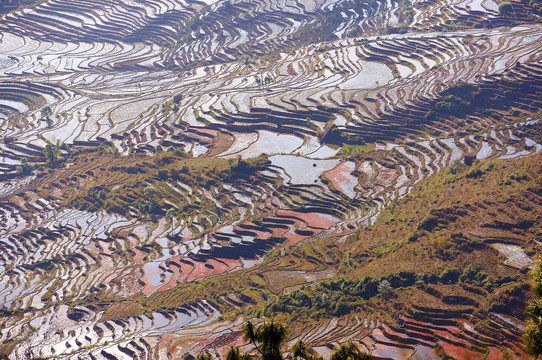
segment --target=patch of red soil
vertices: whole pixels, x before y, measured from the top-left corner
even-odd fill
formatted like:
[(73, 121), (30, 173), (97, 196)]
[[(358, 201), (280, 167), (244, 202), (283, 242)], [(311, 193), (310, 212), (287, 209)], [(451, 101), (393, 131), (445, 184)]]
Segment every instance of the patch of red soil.
[(381, 167), (375, 180), (375, 184), (380, 185), (386, 187), (390, 187), (395, 179), (399, 176), (396, 170), (383, 167)]
[(101, 249), (102, 249), (102, 253), (106, 255), (112, 255), (112, 251), (109, 248), (109, 244), (103, 241), (98, 241), (98, 244)]
[(189, 282), (206, 277), (213, 273), (214, 269), (206, 266), (206, 263), (202, 262), (197, 262), (193, 263), (195, 264), (194, 268), (187, 278), (185, 282)]
[(219, 346), (215, 348), (216, 352), (217, 352), (220, 358), (225, 358), (226, 353), (228, 352), (231, 347), (240, 347), (247, 344), (247, 343), (244, 339), (241, 332), (231, 334), (234, 339), (233, 339), (225, 345)]
[(355, 194), (354, 188), (358, 183), (358, 179), (351, 174), (355, 169), (355, 162), (349, 161), (340, 164), (333, 169), (325, 173), (325, 177), (330, 180), (334, 188), (342, 192), (349, 197), (354, 198)]
[[(307, 235), (297, 234), (294, 229), (290, 229), (290, 230), (283, 234), (283, 236), (287, 238), (289, 240), (282, 246), (285, 247), (293, 245), (294, 245), (308, 237)], [(314, 236), (324, 230), (320, 229), (316, 229), (304, 227), (299, 229), (307, 231), (312, 231)]]
[(234, 269), (242, 266), (242, 263), (237, 259), (230, 259), (218, 258), (217, 260), (221, 261), (222, 262), (227, 265), (229, 270), (233, 270)]
[(207, 264), (208, 264), (214, 268), (212, 275), (220, 274), (225, 272), (230, 268), (225, 263), (216, 259), (209, 259), (207, 260)]
[(470, 350), (466, 349), (465, 347), (452, 344), (443, 342), (439, 342), (445, 353), (449, 356), (454, 359), (482, 359), (484, 356), (484, 354)]
[(186, 280), (191, 272), (194, 268), (194, 266), (195, 266), (193, 262), (187, 259), (183, 258), (181, 262), (181, 257), (177, 257), (172, 259), (179, 259), (176, 261), (180, 264), (181, 268), (181, 271), (180, 282), (186, 282)]
[(320, 213), (306, 213), (298, 212), (290, 210), (282, 210), (278, 209), (276, 215), (293, 217), (301, 220), (305, 222), (309, 227), (327, 229), (335, 224), (340, 221), (340, 219), (332, 215)]
[(164, 285), (157, 290), (159, 291), (163, 291), (168, 290), (176, 286), (177, 284), (178, 279), (181, 274), (178, 266), (171, 264), (168, 268), (174, 273), (172, 273), (169, 281)]
[(218, 131), (217, 130), (207, 129), (198, 129), (198, 132), (208, 134), (214, 137), (216, 137), (218, 133)]

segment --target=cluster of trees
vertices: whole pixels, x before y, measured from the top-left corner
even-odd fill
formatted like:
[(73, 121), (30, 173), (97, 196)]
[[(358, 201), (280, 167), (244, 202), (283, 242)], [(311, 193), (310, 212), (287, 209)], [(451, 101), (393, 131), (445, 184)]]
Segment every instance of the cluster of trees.
[[(202, 186), (209, 189), (212, 186), (218, 186), (221, 182), (228, 181), (233, 181), (239, 178), (246, 178), (255, 175), (258, 170), (263, 170), (270, 162), (266, 156), (261, 156), (244, 160), (239, 155), (237, 159), (230, 159), (228, 163), (228, 167), (222, 170), (212, 167), (201, 170), (197, 168), (192, 168), (185, 166), (181, 168), (160, 169), (157, 176), (162, 180), (166, 180), (171, 179), (176, 181), (180, 181), (191, 186)], [(191, 156), (182, 149), (177, 149), (169, 148), (167, 151), (178, 157), (186, 158)], [(161, 162), (156, 166), (161, 166), (167, 163), (174, 161), (162, 155)], [(160, 148), (157, 148), (157, 151), (164, 151)]]
[(21, 165), (17, 166), (16, 167), (16, 173), (19, 175), (28, 175), (32, 173), (33, 166), (30, 164), (26, 158), (23, 158), (21, 161)]
[(85, 193), (75, 197), (70, 200), (70, 204), (75, 208), (86, 211), (98, 211), (101, 209), (111, 212), (121, 214), (126, 214), (128, 208), (124, 202), (118, 198), (118, 193), (113, 193), (108, 186), (95, 186), (88, 189)]
[(43, 151), (44, 156), (46, 157), (47, 161), (50, 165), (51, 166), (56, 166), (60, 161), (60, 150), (62, 146), (62, 145), (59, 139), (54, 143), (46, 138), (46, 146)]
[[(486, 273), (467, 268), (462, 270), (447, 267), (441, 274), (418, 274), (411, 272), (403, 272), (376, 279), (366, 277), (360, 280), (345, 279), (326, 281), (304, 289), (299, 289), (288, 294), (282, 294), (269, 298), (263, 313), (267, 316), (272, 316), (277, 313), (287, 313), (302, 317), (308, 317), (317, 319), (330, 316), (342, 316), (362, 307), (365, 301), (377, 295), (387, 296), (394, 289), (417, 285), (466, 283), (477, 286), (485, 286), (492, 283)], [(502, 281), (509, 281), (512, 279), (502, 279)]]
[[(262, 360), (284, 360), (282, 349), (288, 334), (287, 330), (282, 324), (275, 322), (265, 322), (257, 327), (249, 321), (243, 327), (244, 339), (252, 344)], [(539, 259), (531, 273), (532, 291), (535, 297), (526, 310), (528, 317), (527, 325), (524, 337), (526, 352), (538, 358), (542, 353), (542, 260)], [(374, 293), (388, 292), (400, 283), (414, 283), (418, 277), (410, 273), (401, 273), (390, 278), (393, 284), (387, 279), (372, 284), (370, 279), (366, 278), (358, 282), (350, 280), (342, 280), (329, 282), (325, 287), (332, 288), (342, 287), (351, 291), (364, 293), (360, 289), (370, 284)], [(363, 352), (351, 341), (340, 346), (332, 355), (330, 360), (363, 360), (372, 359), (371, 355)], [(324, 360), (317, 353), (300, 340), (290, 349), (293, 360)], [(456, 269), (447, 269), (438, 277), (441, 282), (456, 282), (463, 278), (476, 278), (479, 274), (470, 270), (463, 272)], [(232, 347), (226, 354), (225, 360), (249, 360), (254, 359), (251, 355), (244, 353), (237, 347)], [(298, 290), (288, 297), (302, 303), (311, 303), (311, 298), (302, 291)], [(209, 353), (201, 353), (196, 360), (213, 360)]]
[(479, 112), (487, 116), (496, 117), (500, 116), (498, 110), (507, 108), (516, 101), (523, 96), (526, 91), (531, 91), (531, 84), (529, 81), (505, 80), (500, 80), (492, 86), (483, 86), (461, 82), (448, 86), (440, 95), (443, 97), (435, 104), (434, 109), (428, 116), (431, 117), (438, 114), (452, 115), (458, 117), (463, 117), (474, 112)]
[[(256, 174), (258, 170), (264, 169), (270, 162), (266, 157), (262, 156), (244, 160), (240, 158), (229, 160), (228, 166), (222, 169), (218, 167), (199, 168), (186, 166), (179, 167), (171, 164), (176, 160), (173, 155), (179, 150), (179, 156), (183, 158), (187, 154), (179, 149), (169, 149), (173, 154), (165, 153), (155, 158), (155, 166), (159, 169), (157, 173), (158, 179), (153, 179), (152, 183), (142, 189), (137, 185), (128, 184), (119, 189), (112, 190), (105, 186), (97, 186), (89, 189), (84, 193), (73, 198), (70, 202), (75, 208), (91, 211), (104, 210), (125, 215), (129, 210), (130, 206), (134, 206), (142, 213), (153, 217), (163, 215), (170, 219), (180, 214), (189, 214), (210, 205), (206, 200), (197, 204), (187, 203), (178, 209), (171, 208), (167, 209), (163, 200), (163, 194), (159, 193), (156, 187), (151, 184), (155, 181), (179, 181), (193, 187), (211, 188), (225, 182), (231, 183), (242, 179), (246, 179)], [(58, 162), (59, 146), (49, 142), (44, 152), (49, 159), (51, 164)], [(139, 167), (129, 166), (131, 167), (112, 167), (111, 171), (120, 171), (132, 174), (146, 173), (147, 171)], [(147, 175), (143, 175), (141, 179), (148, 179), (155, 174), (150, 170)], [(136, 198), (133, 203), (126, 201), (129, 197)], [(163, 148), (156, 151), (162, 152)], [(214, 209), (215, 213), (220, 210)]]
[(514, 14), (513, 4), (507, 1), (500, 4), (498, 10), (499, 8), (499, 14), (504, 17), (509, 17)]
[(530, 0), (529, 3), (530, 6), (533, 10), (538, 16), (542, 16), (542, 1), (538, 0)]
[[(288, 335), (288, 331), (282, 324), (275, 322), (265, 322), (257, 327), (249, 321), (243, 327), (244, 339), (252, 344), (261, 360), (284, 360), (283, 351), (283, 347)], [(351, 341), (340, 346), (332, 355), (330, 360), (367, 360), (372, 359), (371, 355), (363, 352)], [(293, 360), (324, 360), (314, 350), (301, 340), (296, 342), (291, 350)], [(244, 353), (237, 347), (233, 347), (226, 353), (225, 360), (250, 360), (254, 358), (251, 355)], [(197, 360), (212, 360), (210, 353), (200, 353)]]
[(255, 76), (255, 80), (257, 84), (259, 89), (261, 89), (262, 85), (263, 85), (264, 88), (271, 84), (273, 81), (273, 79), (269, 76), (267, 75), (263, 78), (261, 78), (257, 76)]
[(414, 12), (412, 2), (409, 0), (404, 0), (403, 3), (403, 7), (400, 9), (399, 13), (399, 17), (400, 21), (408, 25), (412, 22), (414, 16)]
[(234, 180), (238, 178), (248, 177), (256, 174), (257, 170), (263, 170), (270, 162), (265, 156), (261, 156), (244, 160), (239, 156), (236, 161), (234, 160), (230, 161), (230, 168), (224, 171), (222, 175), (224, 179)]
[(448, 87), (443, 93), (444, 97), (441, 101), (437, 102), (435, 106), (435, 111), (456, 116), (464, 116), (471, 108), (474, 103), (480, 103), (484, 97), (478, 85), (464, 83), (463, 81), (453, 86)]
[(139, 210), (143, 213), (148, 214), (161, 214), (161, 207), (158, 202), (156, 189), (151, 186), (146, 186), (143, 191), (144, 198), (140, 202), (138, 205)]

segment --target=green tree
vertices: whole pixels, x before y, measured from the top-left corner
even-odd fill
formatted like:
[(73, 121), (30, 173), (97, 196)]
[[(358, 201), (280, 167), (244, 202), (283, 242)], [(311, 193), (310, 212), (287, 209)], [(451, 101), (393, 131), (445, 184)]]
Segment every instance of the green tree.
[(49, 106), (45, 106), (41, 111), (41, 117), (47, 119), (52, 115), (52, 111), (50, 107)]
[(197, 357), (196, 359), (199, 360), (212, 360), (212, 357), (208, 352), (204, 351), (206, 352), (201, 352)]
[(526, 313), (528, 318), (526, 330), (523, 337), (526, 347), (526, 352), (538, 358), (542, 353), (542, 260), (539, 260), (535, 265), (532, 271), (531, 270), (532, 291), (536, 298), (527, 306)]
[(270, 84), (271, 84), (272, 80), (272, 78), (267, 75), (266, 75), (264, 79), (264, 85), (267, 86)]
[(511, 16), (514, 12), (513, 5), (509, 2), (504, 2), (499, 5), (499, 14), (504, 17), (508, 17)]
[(156, 200), (156, 189), (151, 186), (146, 186), (143, 190), (144, 199), (140, 201), (139, 206), (139, 210), (144, 213), (149, 214), (158, 214), (161, 210), (160, 206)]
[(144, 195), (147, 200), (153, 200), (156, 194), (156, 189), (150, 186), (146, 186), (143, 191)]
[(59, 159), (60, 151), (61, 144), (59, 139), (54, 143), (46, 138), (46, 146), (43, 151), (44, 156), (46, 157), (47, 161), (50, 165), (54, 165), (58, 163)]
[[(47, 107), (42, 108), (41, 113), (41, 117), (43, 121), (45, 119), (48, 125), (51, 126), (52, 126), (53, 122), (51, 118), (49, 117), (52, 115), (52, 111), (50, 107), (49, 106), (45, 106)], [(57, 117), (58, 119), (58, 114)]]
[(177, 209), (173, 208), (171, 208), (166, 211), (166, 218), (169, 222), (173, 220), (173, 218), (175, 218), (177, 214)]
[(250, 360), (251, 358), (249, 354), (241, 353), (239, 348), (237, 347), (233, 347), (229, 349), (225, 356), (225, 360)]
[(310, 355), (309, 348), (301, 341), (303, 340), (298, 340), (294, 345), (292, 349), (292, 354), (294, 359), (296, 360), (305, 359), (303, 360), (308, 360), (310, 359)]
[(31, 164), (29, 164), (27, 159), (26, 158), (22, 158), (20, 166), (16, 166), (16, 173), (20, 175), (26, 175), (32, 173), (32, 168)]
[(255, 347), (262, 357), (262, 360), (283, 360), (283, 357), (281, 347), (286, 339), (288, 333), (286, 329), (282, 324), (273, 322), (265, 322), (257, 328), (249, 321), (243, 327), (244, 336), (245, 340), (249, 340)]
[(322, 360), (323, 358), (317, 355), (315, 351), (310, 347), (305, 344), (302, 340), (298, 340), (294, 345), (292, 349), (292, 355), (294, 360)]
[(373, 359), (371, 355), (361, 351), (353, 342), (350, 341), (341, 345), (331, 356), (330, 360), (368, 360)]

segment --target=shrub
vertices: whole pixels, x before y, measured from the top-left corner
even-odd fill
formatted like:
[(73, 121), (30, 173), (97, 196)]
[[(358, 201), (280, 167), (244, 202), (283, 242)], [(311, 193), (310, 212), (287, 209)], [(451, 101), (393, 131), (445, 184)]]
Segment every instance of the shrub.
[(326, 281), (306, 288), (302, 290), (297, 290), (289, 294), (283, 294), (268, 298), (264, 311), (265, 316), (272, 316), (275, 312), (292, 313), (316, 319), (333, 315), (339, 316), (357, 309), (363, 306), (364, 301), (380, 294), (387, 295), (397, 288), (413, 286), (420, 284), (454, 284), (460, 281), (478, 286), (487, 286), (490, 282), (490, 278), (484, 273), (476, 270), (466, 269), (462, 271), (455, 269), (445, 269), (440, 275), (432, 274), (418, 274), (411, 272), (402, 272), (377, 279), (366, 277), (360, 280), (343, 279)]
[(475, 169), (466, 174), (466, 177), (469, 178), (477, 178), (483, 175), (483, 171), (482, 171), (479, 169)]
[(456, 283), (458, 282), (461, 275), (462, 274), (460, 270), (454, 268), (450, 269), (451, 268), (446, 268), (441, 274), (439, 277), (441, 282), (444, 284), (451, 284)]
[(153, 199), (156, 193), (156, 189), (150, 186), (147, 186), (143, 191), (143, 193), (146, 199), (149, 200)]
[(56, 143), (51, 142), (50, 140), (46, 139), (46, 146), (43, 151), (43, 153), (46, 158), (48, 163), (53, 166), (57, 164), (59, 160), (60, 150), (61, 145), (60, 140), (57, 140)]
[(508, 17), (512, 15), (514, 12), (513, 5), (509, 2), (504, 2), (499, 5), (499, 14), (504, 17)]
[(168, 176), (168, 171), (166, 170), (159, 170), (158, 175), (158, 177), (162, 180), (167, 180), (169, 175)]
[(438, 226), (438, 219), (434, 216), (430, 215), (428, 216), (418, 223), (417, 229), (420, 230), (432, 231), (434, 229)]
[(464, 100), (457, 96), (449, 94), (442, 100), (436, 103), (435, 107), (436, 111), (452, 115), (459, 116), (464, 115), (469, 107), (470, 107), (470, 103)]

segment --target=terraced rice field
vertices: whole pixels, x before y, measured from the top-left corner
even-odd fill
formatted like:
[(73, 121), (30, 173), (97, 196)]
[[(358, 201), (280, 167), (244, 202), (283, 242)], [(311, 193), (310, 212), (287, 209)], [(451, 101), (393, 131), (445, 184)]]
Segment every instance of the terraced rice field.
[[(266, 260), (267, 253), (333, 237), (342, 239), (375, 222), (381, 211), (406, 195), (423, 180), (467, 161), (525, 158), (542, 152), (542, 27), (525, 2), (514, 1), (514, 19), (499, 16), (498, 3), (492, 0), (394, 1), (352, 1), (340, 0), (274, 1), (92, 0), (46, 0), (11, 11), (0, 19), (0, 343), (12, 359), (43, 357), (66, 359), (166, 359), (205, 350), (221, 355), (235, 343), (250, 351), (240, 335), (241, 318), (223, 320), (221, 308), (209, 299), (174, 307), (130, 309), (124, 317), (121, 300), (141, 301), (179, 286), (254, 267)], [(323, 355), (330, 355), (330, 345), (353, 339), (377, 358), (480, 358), (525, 357), (520, 345), (522, 321), (496, 312), (489, 314), (483, 333), (473, 327), (472, 307), (450, 309), (450, 294), (429, 292), (442, 307), (412, 307), (392, 324), (371, 313), (364, 318), (330, 319), (301, 333), (292, 332), (290, 342), (302, 336)], [(213, 167), (229, 167), (263, 157), (267, 160), (249, 175), (206, 182), (158, 173), (165, 164), (151, 165), (164, 148), (181, 155), (172, 160), (179, 170), (202, 168), (205, 176), (220, 177)], [(473, 85), (485, 100), (466, 107), (461, 115), (435, 110), (453, 88), (465, 83)], [(74, 205), (90, 188), (117, 191), (123, 212)], [(142, 187), (152, 187), (161, 197), (164, 212), (158, 216), (146, 216), (139, 206)], [(506, 243), (494, 245), (514, 267), (529, 268), (531, 258)], [(49, 170), (43, 151), (49, 141), (60, 141), (62, 165)], [(242, 309), (255, 300), (234, 293), (221, 296), (232, 308)], [(312, 276), (301, 273), (307, 284), (334, 276), (333, 271)], [(100, 146), (110, 150), (94, 157), (74, 156), (79, 151), (95, 151)], [(122, 184), (139, 179), (128, 192)], [(502, 338), (490, 337), (489, 332), (502, 333)], [(413, 16), (404, 16), (409, 5)], [(34, 171), (22, 170), (31, 163)]]

